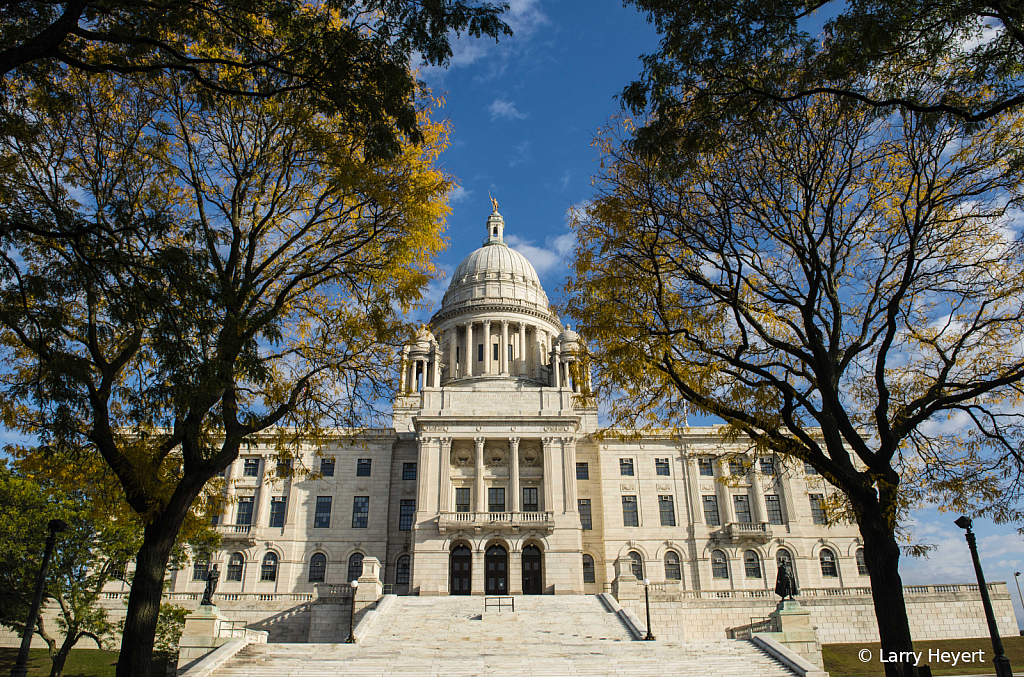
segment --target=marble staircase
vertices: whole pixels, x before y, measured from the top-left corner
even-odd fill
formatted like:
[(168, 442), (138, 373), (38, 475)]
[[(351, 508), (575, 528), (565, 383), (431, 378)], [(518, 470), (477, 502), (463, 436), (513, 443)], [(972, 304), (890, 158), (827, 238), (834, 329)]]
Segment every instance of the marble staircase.
[(610, 612), (593, 596), (516, 596), (515, 615), (485, 613), (482, 597), (400, 597), (376, 621), (360, 644), (252, 644), (215, 672), (215, 677), (296, 677), (422, 675), (469, 676), (473, 675), (590, 676), (683, 677), (717, 675), (760, 677), (784, 677), (793, 674), (746, 641), (724, 640), (681, 642), (635, 642), (615, 614)]

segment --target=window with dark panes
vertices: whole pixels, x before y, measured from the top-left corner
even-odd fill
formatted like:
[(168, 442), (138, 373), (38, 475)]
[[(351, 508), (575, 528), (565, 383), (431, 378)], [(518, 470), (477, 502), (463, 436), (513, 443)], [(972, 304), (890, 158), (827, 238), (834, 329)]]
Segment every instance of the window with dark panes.
[(285, 459), (281, 460), (278, 460), (276, 465), (277, 473), (278, 477), (286, 477), (290, 475), (290, 470), (292, 466), (292, 459)]
[(252, 477), (258, 476), (259, 472), (259, 458), (248, 458), (243, 460), (243, 476)]
[(589, 467), (587, 462), (576, 462), (576, 480), (589, 480)]
[(635, 551), (630, 551), (628, 554), (631, 561), (630, 568), (631, 566), (631, 572), (638, 581), (643, 580), (644, 576), (643, 560), (640, 554)]
[(488, 490), (488, 506), (489, 512), (505, 512), (505, 489), (502, 487), (490, 487)]
[(484, 344), (480, 343), (482, 344), (478, 344), (478, 352), (477, 359), (478, 363), (483, 361), (484, 353)]
[(634, 464), (632, 458), (619, 458), (620, 470), (620, 476), (634, 476)]
[(269, 524), (270, 527), (283, 527), (285, 522), (286, 510), (286, 497), (282, 496), (271, 497)]
[(655, 458), (656, 475), (661, 476), (670, 476), (669, 458)]
[(581, 525), (583, 530), (592, 530), (593, 528), (592, 524), (591, 503), (590, 499), (578, 499), (578, 510), (580, 515)]
[(456, 512), (470, 512), (470, 488), (466, 487), (458, 487), (455, 491)]
[(623, 521), (625, 527), (638, 527), (639, 525), (636, 496), (621, 496), (622, 502)]
[(411, 530), (414, 518), (415, 510), (415, 499), (402, 499), (400, 505), (399, 530)]
[(818, 470), (811, 464), (807, 462), (804, 462), (804, 467), (805, 475), (819, 475)]
[(749, 500), (747, 495), (734, 495), (733, 498), (735, 514), (737, 522), (742, 523), (751, 523), (752, 520)]
[(742, 476), (747, 474), (749, 467), (747, 463), (744, 459), (738, 459), (734, 458), (729, 460), (730, 475)]
[(403, 467), (402, 480), (417, 480), (417, 463), (413, 462), (403, 462)]
[(332, 496), (317, 496), (314, 520), (314, 528), (329, 528), (331, 519)]
[(720, 520), (717, 499), (717, 497), (713, 495), (704, 495), (702, 498), (704, 517), (705, 517), (705, 523), (710, 526), (720, 526)]
[(324, 582), (326, 577), (327, 557), (322, 553), (316, 553), (311, 557), (310, 562), (308, 582)]
[(712, 568), (713, 578), (720, 579), (728, 579), (729, 577), (728, 563), (724, 552), (719, 550), (714, 550), (712, 553)]
[(371, 471), (372, 459), (357, 459), (357, 467), (356, 476), (367, 477), (371, 476)]
[(659, 495), (659, 508), (661, 524), (663, 526), (676, 526), (676, 523), (674, 511), (674, 503), (673, 496), (669, 495)]
[(243, 572), (244, 558), (242, 554), (236, 552), (231, 555), (228, 562), (226, 574), (226, 581), (241, 581)]
[(867, 567), (863, 548), (858, 548), (855, 553), (855, 557), (859, 576), (864, 576), (870, 575)]
[(357, 580), (361, 577), (363, 570), (363, 563), (364, 555), (358, 552), (351, 555), (348, 562), (347, 581), (349, 582)]
[(583, 583), (596, 583), (595, 566), (593, 557), (585, 554), (582, 556), (583, 572)]
[(756, 552), (752, 550), (747, 550), (744, 554), (744, 560), (745, 574), (747, 578), (762, 578), (760, 562), (759, 558)]
[(254, 506), (254, 497), (250, 496), (238, 497), (236, 524), (241, 525), (252, 525)]
[(714, 473), (712, 459), (707, 457), (702, 457), (698, 459), (699, 476), (714, 476)]
[(775, 458), (762, 458), (759, 459), (761, 474), (768, 476), (774, 476), (776, 473), (775, 462)]
[(261, 568), (260, 580), (273, 582), (277, 580), (278, 564), (278, 556), (273, 552), (267, 552), (262, 561)]
[(207, 580), (210, 566), (208, 559), (197, 559), (193, 565), (193, 571), (192, 580)]
[(335, 469), (335, 458), (320, 458), (320, 471), (323, 477), (333, 477)]
[(824, 548), (819, 552), (819, 557), (822, 575), (823, 577), (832, 578), (838, 577), (838, 569), (834, 553), (829, 548)]
[(666, 580), (681, 580), (681, 568), (679, 555), (675, 552), (670, 550), (666, 553), (664, 561), (665, 573)]
[(369, 496), (353, 496), (353, 505), (352, 528), (368, 528)]
[(524, 487), (522, 490), (522, 510), (525, 512), (536, 512), (539, 510), (538, 495), (538, 488), (534, 487)]
[(765, 497), (767, 516), (771, 525), (780, 525), (784, 524), (783, 519), (780, 497), (774, 494), (766, 494)]
[(395, 583), (398, 585), (408, 585), (410, 581), (410, 556), (404, 555), (398, 558), (396, 566), (396, 574)]
[(810, 494), (809, 499), (812, 515), (812, 520), (814, 524), (825, 525), (827, 524), (827, 519), (823, 504), (824, 500), (824, 494)]

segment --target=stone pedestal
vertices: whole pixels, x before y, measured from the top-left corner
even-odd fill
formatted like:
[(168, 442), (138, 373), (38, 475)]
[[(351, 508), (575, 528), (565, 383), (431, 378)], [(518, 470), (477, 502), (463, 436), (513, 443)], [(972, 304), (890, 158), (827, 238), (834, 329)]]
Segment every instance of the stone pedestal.
[(613, 582), (613, 594), (620, 604), (624, 601), (635, 600), (639, 599), (641, 595), (640, 590), (640, 585), (632, 572), (632, 559), (627, 555), (618, 558), (615, 562), (615, 570), (616, 576)]
[(356, 624), (366, 609), (374, 606), (381, 597), (383, 592), (383, 587), (380, 577), (381, 564), (376, 557), (365, 557), (363, 561), (363, 572), (358, 580), (359, 584), (355, 594), (353, 611)]
[(230, 640), (230, 633), (223, 633), (229, 636), (221, 637), (221, 625), (228, 625), (228, 618), (221, 614), (215, 605), (200, 605), (198, 609), (185, 618), (182, 636), (179, 643), (178, 671), (194, 663)]
[(819, 668), (823, 668), (823, 662), (820, 643), (816, 630), (811, 622), (810, 612), (794, 600), (779, 601), (774, 612), (768, 615), (776, 621), (776, 627), (780, 628), (781, 632), (763, 633), (756, 634), (770, 637), (801, 656)]

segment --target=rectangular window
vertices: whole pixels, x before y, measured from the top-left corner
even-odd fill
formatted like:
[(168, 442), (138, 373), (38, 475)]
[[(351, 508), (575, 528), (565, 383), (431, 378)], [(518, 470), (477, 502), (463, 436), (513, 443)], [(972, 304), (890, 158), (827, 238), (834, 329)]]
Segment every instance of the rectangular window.
[(368, 528), (369, 496), (353, 496), (353, 507), (352, 528)]
[(584, 462), (576, 462), (576, 480), (589, 480), (589, 468), (588, 463)]
[(357, 468), (356, 477), (367, 477), (371, 476), (372, 459), (357, 459)]
[(493, 351), (492, 359), (495, 361), (499, 360), (500, 355), (499, 354), (499, 346), (496, 342), (495, 344), (493, 344)]
[(819, 475), (818, 470), (811, 464), (805, 461), (804, 466), (805, 475)]
[(250, 477), (256, 477), (259, 473), (259, 458), (246, 458), (243, 463), (243, 476)]
[(271, 497), (270, 514), (269, 527), (283, 527), (285, 522), (286, 506), (286, 497), (282, 496)]
[(823, 494), (810, 494), (809, 499), (811, 507), (812, 517), (813, 524), (825, 525), (828, 523), (823, 505)]
[(583, 579), (584, 583), (595, 583), (596, 581), (595, 566), (593, 558), (588, 555), (583, 555)]
[(292, 459), (285, 459), (281, 460), (279, 459), (276, 464), (277, 472), (278, 477), (286, 477), (290, 475), (290, 470), (292, 466)]
[(775, 463), (775, 458), (762, 458), (759, 459), (761, 474), (768, 476), (773, 476), (776, 474)]
[(782, 514), (780, 498), (778, 495), (770, 494), (766, 494), (765, 497), (767, 516), (771, 525), (781, 525), (784, 523)]
[(745, 460), (741, 459), (730, 459), (729, 464), (730, 474), (738, 476), (746, 475), (748, 471), (748, 466)]
[(411, 530), (413, 522), (415, 510), (415, 499), (402, 499), (400, 505), (399, 530)]
[(510, 343), (509, 342), (508, 349), (508, 362), (510, 363), (514, 362), (514, 346)]
[(477, 359), (478, 363), (483, 361), (484, 353), (484, 344), (480, 343), (479, 345), (478, 343), (478, 354)]
[(333, 477), (335, 468), (335, 458), (322, 458), (320, 464), (320, 471), (323, 477)]
[(676, 526), (673, 496), (669, 495), (659, 495), (659, 507), (661, 523), (662, 526)]
[(236, 524), (241, 525), (251, 525), (252, 523), (254, 506), (254, 497), (250, 496), (238, 497), (238, 506)]
[(316, 507), (314, 521), (314, 528), (330, 528), (332, 501), (332, 496), (318, 496), (316, 502)]
[(656, 471), (656, 475), (661, 476), (670, 476), (669, 459), (667, 458), (656, 458), (655, 461)]
[(627, 496), (623, 495), (622, 500), (623, 521), (625, 527), (638, 527), (639, 525), (636, 496)]
[(455, 492), (456, 512), (470, 512), (470, 488), (466, 487), (459, 487), (461, 488), (456, 488)]
[(707, 457), (703, 457), (698, 459), (699, 474), (702, 476), (713, 476), (714, 474), (712, 462), (712, 459)]
[(535, 487), (524, 487), (522, 490), (522, 510), (525, 512), (539, 512), (538, 493), (538, 489)]
[(712, 526), (720, 526), (720, 521), (719, 512), (718, 508), (717, 497), (713, 495), (705, 495), (701, 498), (703, 499), (703, 510), (706, 524)]
[(620, 476), (634, 476), (634, 466), (632, 458), (619, 458), (620, 470)]
[(488, 490), (488, 504), (489, 512), (505, 512), (505, 489), (502, 487), (490, 487)]
[(735, 513), (737, 522), (747, 524), (751, 523), (751, 513), (748, 496), (746, 495), (734, 495), (733, 498)]
[(403, 464), (402, 480), (417, 480), (417, 463), (413, 462), (407, 462)]
[(583, 530), (593, 530), (592, 522), (591, 503), (590, 499), (578, 499), (578, 509)]
[(451, 369), (452, 376), (456, 375), (454, 370), (458, 367), (457, 366), (462, 364), (461, 351), (461, 346), (456, 346), (455, 366), (454, 364)]

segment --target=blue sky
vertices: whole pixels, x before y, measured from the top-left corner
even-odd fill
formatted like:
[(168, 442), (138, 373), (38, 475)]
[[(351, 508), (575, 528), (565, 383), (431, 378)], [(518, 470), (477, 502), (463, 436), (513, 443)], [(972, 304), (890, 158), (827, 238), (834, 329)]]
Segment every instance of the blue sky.
[[(512, 0), (506, 19), (516, 34), (495, 44), (484, 40), (459, 39), (450, 68), (423, 70), (422, 77), (446, 103), (441, 114), (451, 122), (451, 146), (440, 161), (460, 184), (451, 197), (452, 214), (449, 221), (450, 248), (437, 260), (440, 268), (450, 274), (462, 259), (481, 244), (490, 207), (488, 192), (497, 199), (506, 222), (505, 237), (535, 265), (549, 297), (557, 304), (574, 238), (567, 225), (567, 213), (592, 195), (590, 180), (599, 168), (592, 140), (612, 115), (620, 112), (616, 95), (641, 72), (640, 55), (655, 50), (659, 37), (641, 14), (617, 1), (595, 0), (585, 3), (551, 0)], [(929, 508), (914, 512), (914, 536), (939, 548), (927, 559), (903, 558), (900, 573), (907, 585), (975, 581), (964, 533), (951, 522), (958, 516)], [(975, 524), (983, 566), (989, 581), (1007, 581), (1019, 620), (1024, 626), (1024, 614), (1012, 574), (1024, 567), (1024, 542), (1013, 526), (994, 525), (980, 518)], [(448, 281), (440, 281), (431, 288), (435, 311)]]

